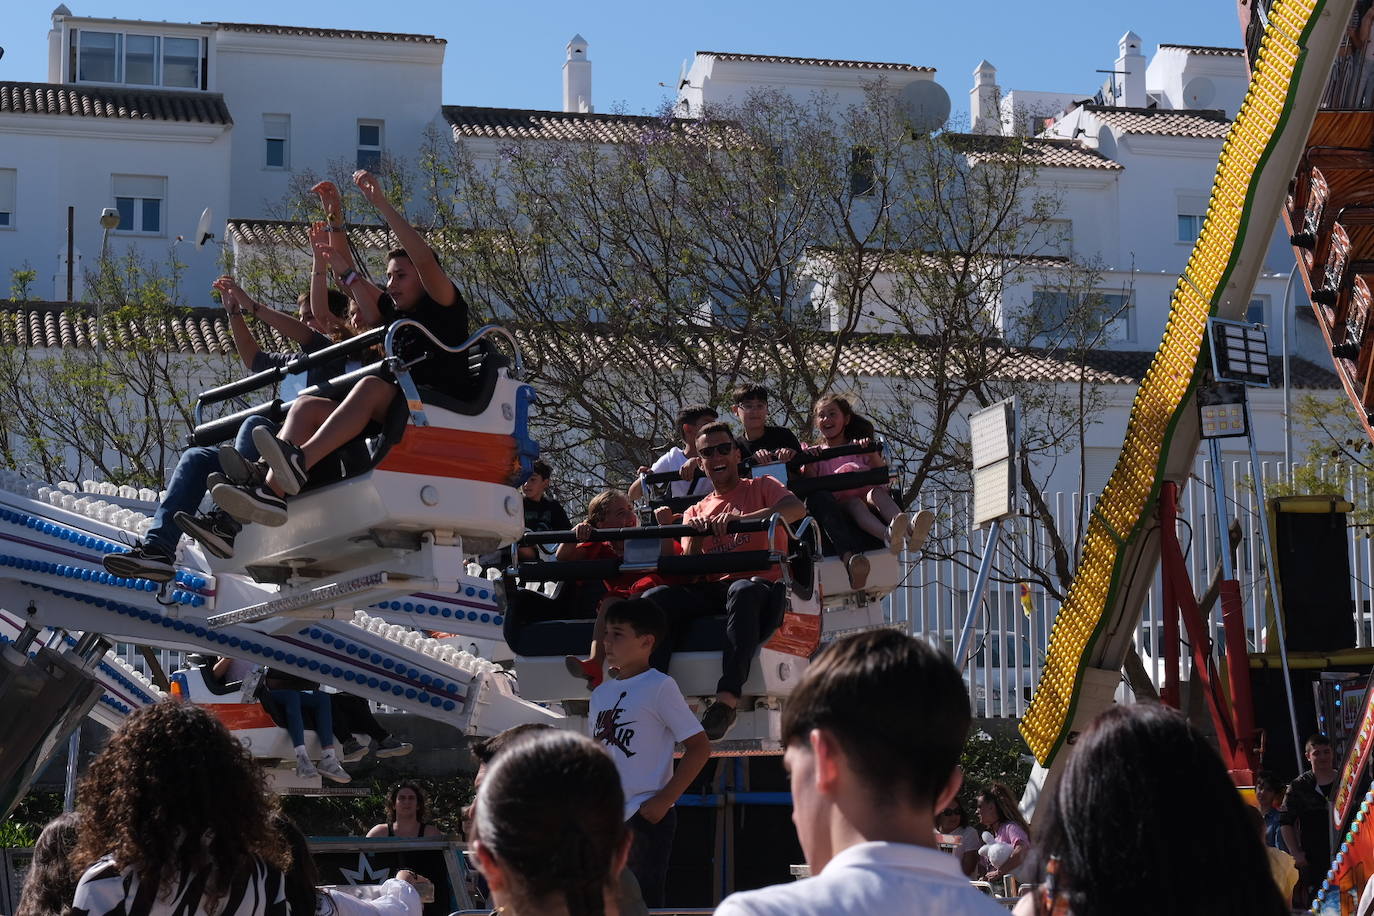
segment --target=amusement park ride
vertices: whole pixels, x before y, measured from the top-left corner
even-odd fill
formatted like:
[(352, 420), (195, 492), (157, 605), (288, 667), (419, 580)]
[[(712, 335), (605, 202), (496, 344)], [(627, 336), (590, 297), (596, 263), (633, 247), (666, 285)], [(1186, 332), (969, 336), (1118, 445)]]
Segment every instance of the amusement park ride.
[[(809, 519), (790, 529), (782, 520), (733, 524), (785, 534), (786, 547), (746, 555), (660, 557), (657, 539), (685, 534), (676, 526), (598, 530), (592, 539), (625, 542), (624, 559), (564, 562), (540, 559), (487, 575), (467, 559), (509, 543), (554, 544), (572, 537), (570, 531), (524, 535), (520, 484), (538, 450), (526, 431), (535, 393), (525, 381), (516, 340), (497, 327), (485, 327), (459, 348), (446, 348), (414, 323), (403, 321), (201, 395), (196, 415), (270, 387), (283, 374), (380, 346), (384, 357), (320, 387), (327, 395), (370, 375), (391, 373), (406, 395), (408, 408), (353, 454), (348, 476), (310, 488), (294, 499), (284, 527), (246, 527), (231, 561), (210, 557), (193, 544), (183, 546), (174, 583), (112, 577), (99, 561), (147, 524), (146, 517), (91, 495), (0, 475), (0, 696), (27, 698), (32, 739), (23, 760), (0, 759), (0, 811), (21, 797), (47, 750), (86, 712), (109, 726), (163, 693), (104, 649), (118, 641), (242, 658), (485, 736), (529, 720), (580, 728), (586, 713), (586, 691), (564, 668), (564, 656), (589, 646), (591, 621), (553, 621), (528, 628), (507, 648), (501, 633), (509, 589), (630, 572), (688, 574), (778, 567), (779, 628), (759, 651), (732, 735), (714, 747), (717, 754), (777, 751), (781, 708), (819, 646), (839, 633), (885, 624), (881, 601), (900, 581), (895, 556), (874, 550), (869, 584), (853, 591), (838, 560), (822, 556), (820, 533)], [(1199, 411), (1221, 373), (1205, 342), (1213, 321), (1243, 319), (1277, 219), (1286, 220), (1301, 275), (1343, 384), (1374, 439), (1374, 110), (1362, 109), (1345, 58), (1354, 0), (1239, 0), (1252, 83), (1223, 147), (1203, 229), (1174, 294), (1164, 337), (1134, 402), (1120, 459), (1092, 514), (1074, 584), (1054, 623), (1043, 673), (1021, 729), (1039, 764), (1027, 801), (1052, 784), (1072, 751), (1073, 736), (1113, 701), (1154, 569), (1160, 565), (1186, 626), (1198, 622), (1170, 523), (1205, 433)], [(235, 696), (194, 668), (173, 674), (170, 691), (216, 709), (264, 761), (293, 756), (281, 731), (252, 697)], [(1209, 697), (1223, 752), (1241, 784), (1259, 764), (1244, 665), (1232, 664), (1227, 691), (1213, 684)], [(1336, 830), (1356, 826), (1331, 873), (1325, 905), (1340, 913), (1374, 870), (1374, 829), (1359, 833), (1372, 800), (1339, 806)], [(714, 695), (724, 635), (720, 619), (704, 618), (681, 641), (671, 671), (691, 704)], [(408, 371), (423, 354), (443, 350), (467, 352), (474, 382), (465, 401), (415, 386)], [(225, 441), (253, 413), (280, 418), (286, 405), (269, 400), (201, 423), (192, 435), (196, 445)], [(1220, 583), (1229, 657), (1247, 658), (1243, 625), (1232, 612), (1240, 599), (1228, 572)], [(1374, 729), (1371, 711), (1342, 778), (1347, 797), (1356, 794)], [(789, 484), (840, 489), (868, 482), (861, 473)], [(425, 337), (422, 347), (397, 346), (404, 335)], [(283, 788), (295, 778), (279, 767), (273, 774)], [(1201, 654), (1194, 673), (1215, 679)], [(482, 646), (500, 664), (459, 647)], [(1176, 696), (1176, 675), (1163, 696)]]

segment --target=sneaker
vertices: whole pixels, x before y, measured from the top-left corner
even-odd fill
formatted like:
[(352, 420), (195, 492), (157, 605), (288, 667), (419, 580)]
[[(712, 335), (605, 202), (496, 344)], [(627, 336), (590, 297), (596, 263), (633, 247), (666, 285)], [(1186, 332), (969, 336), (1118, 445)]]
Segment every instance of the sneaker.
[(871, 570), (871, 563), (863, 553), (854, 553), (846, 563), (846, 569), (851, 589), (855, 591), (862, 591), (866, 585), (868, 576)]
[(911, 524), (911, 518), (906, 512), (899, 512), (893, 518), (889, 525), (888, 532), (888, 549), (895, 554), (902, 552), (906, 545), (908, 532)]
[(565, 668), (572, 677), (582, 680), (587, 684), (588, 689), (594, 689), (602, 683), (604, 679), (602, 668), (599, 664), (589, 659), (583, 659), (574, 655), (567, 655), (565, 659)]
[(265, 480), (267, 471), (264, 463), (260, 461), (251, 461), (246, 458), (231, 445), (224, 444), (218, 447), (218, 459), (224, 475), (229, 481), (237, 485), (261, 485)]
[(344, 762), (355, 762), (363, 758), (369, 752), (369, 746), (362, 744), (355, 740), (351, 739), (344, 743), (340, 751), (340, 759)]
[(352, 781), (352, 777), (345, 771), (337, 758), (333, 756), (327, 756), (320, 761), (317, 768), (319, 774), (339, 783), (348, 783)]
[(150, 541), (136, 546), (127, 553), (112, 553), (104, 556), (103, 563), (105, 570), (116, 576), (123, 578), (141, 578), (160, 583), (172, 581), (175, 577), (176, 569), (174, 552), (160, 545)]
[(933, 528), (936, 518), (935, 513), (930, 510), (921, 510), (915, 516), (911, 523), (911, 527), (907, 536), (907, 550), (912, 553), (919, 552), (928, 538)]
[(272, 527), (279, 527), (287, 521), (286, 502), (264, 486), (252, 487), (239, 487), (226, 483), (219, 483), (210, 490), (212, 498), (218, 506), (240, 523), (257, 523)]
[(184, 533), (202, 545), (213, 555), (222, 559), (231, 558), (234, 554), (234, 540), (243, 527), (226, 512), (222, 510), (216, 510), (209, 513), (193, 515), (185, 512), (177, 512), (174, 516), (174, 520)]
[(706, 711), (701, 721), (704, 731), (710, 741), (721, 740), (736, 722), (737, 716), (737, 709), (720, 702), (714, 702)]
[(253, 439), (264, 459), (275, 474), (278, 483), (287, 495), (297, 495), (308, 480), (308, 474), (301, 451), (294, 445), (278, 438), (265, 427), (260, 426), (253, 429)]
[(376, 756), (380, 758), (403, 756), (412, 752), (414, 746), (410, 743), (402, 741), (389, 734), (386, 738), (377, 743), (375, 751)]
[(308, 757), (298, 754), (295, 772), (297, 777), (303, 779), (312, 779), (319, 776), (318, 770)]

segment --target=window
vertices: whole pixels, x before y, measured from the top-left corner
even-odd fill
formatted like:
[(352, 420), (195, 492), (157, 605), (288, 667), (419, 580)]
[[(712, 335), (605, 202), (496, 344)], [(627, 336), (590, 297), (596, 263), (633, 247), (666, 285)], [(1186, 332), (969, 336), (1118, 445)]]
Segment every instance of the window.
[(1031, 305), (1035, 328), (1041, 336), (1063, 341), (1089, 345), (1098, 341), (1130, 341), (1134, 339), (1134, 308), (1126, 294), (1096, 291), (1074, 294), (1061, 290), (1034, 290)]
[(1267, 297), (1257, 297), (1250, 300), (1246, 313), (1245, 320), (1252, 324), (1267, 324), (1266, 318), (1267, 306)]
[(166, 179), (162, 177), (144, 176), (115, 175), (112, 182), (116, 208), (121, 219), (115, 230), (123, 233), (157, 235), (162, 234)]
[(15, 223), (14, 216), (16, 203), (17, 171), (13, 169), (0, 168), (0, 228), (13, 228)]
[(865, 147), (856, 147), (851, 152), (850, 170), (849, 174), (851, 195), (857, 197), (870, 196), (876, 191), (876, 180), (874, 170), (874, 155), (872, 149)]
[(1176, 238), (1177, 242), (1190, 244), (1196, 241), (1201, 231), (1204, 216), (1208, 206), (1208, 194), (1195, 191), (1175, 191), (1176, 203), (1177, 225)]
[(76, 81), (185, 88), (202, 88), (202, 39), (86, 30), (78, 30), (72, 35)]
[(265, 143), (265, 167), (271, 169), (289, 169), (290, 116), (285, 114), (266, 114), (263, 116)]
[(356, 163), (358, 168), (373, 171), (379, 170), (381, 164), (383, 137), (383, 122), (374, 120), (358, 120), (358, 139)]

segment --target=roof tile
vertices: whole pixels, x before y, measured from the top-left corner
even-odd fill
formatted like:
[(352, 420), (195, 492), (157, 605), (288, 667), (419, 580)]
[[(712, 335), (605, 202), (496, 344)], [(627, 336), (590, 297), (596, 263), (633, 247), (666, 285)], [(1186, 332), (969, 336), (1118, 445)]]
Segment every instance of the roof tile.
[(1224, 56), (1243, 57), (1245, 53), (1243, 49), (1237, 48), (1210, 46), (1204, 46), (1170, 43), (1162, 43), (1158, 46), (1162, 49), (1168, 48), (1184, 50), (1194, 54), (1213, 56)]
[(694, 52), (699, 56), (710, 56), (718, 60), (731, 61), (771, 63), (877, 70), (891, 70), (911, 72), (936, 72), (935, 68), (901, 63), (892, 63), (836, 59), (812, 58), (728, 52), (700, 51)]
[(1208, 139), (1224, 139), (1232, 123), (1221, 110), (1187, 110), (1151, 109), (1084, 105), (1083, 108), (1102, 122), (1123, 133), (1201, 138)]
[(265, 24), (218, 22), (205, 22), (204, 25), (211, 25), (223, 30), (228, 31), (301, 37), (308, 37), (410, 42), (434, 44), (446, 44), (446, 39), (427, 34), (381, 32), (360, 30), (288, 26)]
[(43, 83), (0, 81), (0, 113), (12, 114), (64, 115), (122, 120), (147, 120), (228, 125), (234, 123), (221, 94), (217, 93)]
[(653, 116), (570, 112), (445, 105), (442, 110), (457, 137), (520, 140), (591, 141), (601, 143), (627, 143), (640, 141), (646, 133), (665, 130), (669, 125), (685, 126), (696, 122), (689, 119), (673, 119), (669, 121)]
[(1059, 138), (1011, 138), (992, 135), (964, 134), (945, 134), (952, 141), (966, 148), (972, 161), (1001, 159), (1010, 159), (1013, 151), (1011, 144), (1018, 141), (1023, 145), (1022, 152), (1028, 164), (1043, 168), (1083, 168), (1109, 170), (1121, 170), (1123, 166), (1079, 141)]

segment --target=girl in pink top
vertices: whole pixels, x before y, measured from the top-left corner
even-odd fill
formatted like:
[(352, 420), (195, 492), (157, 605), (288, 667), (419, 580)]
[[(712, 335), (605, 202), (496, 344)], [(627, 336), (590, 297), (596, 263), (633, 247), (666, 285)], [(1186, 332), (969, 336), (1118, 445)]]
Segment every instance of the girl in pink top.
[[(837, 491), (833, 495), (863, 531), (887, 542), (892, 552), (900, 552), (906, 540), (912, 519), (895, 503), (887, 483)], [(850, 444), (868, 445), (873, 439), (874, 428), (871, 422), (854, 412), (848, 400), (829, 393), (818, 400), (813, 409), (815, 426), (820, 436), (820, 442), (803, 447), (808, 452)], [(828, 458), (805, 464), (804, 475), (812, 477), (859, 471), (888, 466), (880, 450), (866, 453)]]

